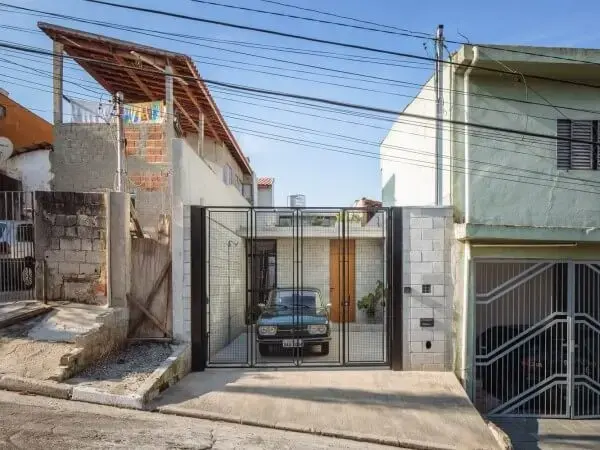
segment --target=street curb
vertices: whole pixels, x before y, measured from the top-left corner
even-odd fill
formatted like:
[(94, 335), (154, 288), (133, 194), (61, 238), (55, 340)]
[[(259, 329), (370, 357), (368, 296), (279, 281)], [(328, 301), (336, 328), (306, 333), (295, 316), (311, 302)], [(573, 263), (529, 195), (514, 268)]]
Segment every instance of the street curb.
[(318, 430), (299, 426), (291, 424), (274, 424), (221, 414), (199, 411), (192, 411), (184, 408), (168, 406), (169, 407), (159, 407), (154, 410), (159, 413), (216, 421), (266, 428), (330, 437), (374, 444), (384, 445), (416, 450), (456, 450), (455, 446), (442, 446), (419, 441), (401, 440), (392, 439), (379, 436), (330, 430)]
[(39, 395), (68, 400), (71, 399), (73, 390), (72, 386), (62, 383), (44, 380), (40, 380), (10, 375), (3, 375), (0, 379), (0, 389), (25, 393), (29, 393)]
[(191, 357), (191, 347), (187, 344), (175, 345), (171, 355), (156, 369), (151, 374), (134, 393), (126, 394), (116, 394), (87, 385), (77, 386), (73, 386), (72, 400), (86, 402), (130, 409), (142, 410), (146, 410), (148, 403), (164, 390), (174, 384), (189, 372)]
[(489, 429), (492, 434), (500, 446), (501, 450), (513, 450), (512, 442), (509, 436), (499, 427), (491, 421), (487, 420), (486, 422)]

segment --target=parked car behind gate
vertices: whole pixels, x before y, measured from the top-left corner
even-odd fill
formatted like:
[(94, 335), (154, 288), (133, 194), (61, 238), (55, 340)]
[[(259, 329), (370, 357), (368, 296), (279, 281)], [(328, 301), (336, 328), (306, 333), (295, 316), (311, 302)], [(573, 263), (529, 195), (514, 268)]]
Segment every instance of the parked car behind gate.
[(329, 355), (330, 330), (329, 313), (330, 305), (325, 303), (319, 290), (314, 288), (295, 289), (291, 288), (277, 288), (271, 291), (266, 304), (259, 305), (262, 311), (257, 322), (257, 340), (260, 354), (264, 356), (277, 348), (300, 348), (320, 345), (321, 355)]
[(2, 220), (0, 223), (0, 264), (1, 284), (0, 288), (3, 290), (15, 290), (32, 289), (34, 285), (35, 275), (34, 243), (33, 234), (33, 224), (29, 221), (24, 221)]

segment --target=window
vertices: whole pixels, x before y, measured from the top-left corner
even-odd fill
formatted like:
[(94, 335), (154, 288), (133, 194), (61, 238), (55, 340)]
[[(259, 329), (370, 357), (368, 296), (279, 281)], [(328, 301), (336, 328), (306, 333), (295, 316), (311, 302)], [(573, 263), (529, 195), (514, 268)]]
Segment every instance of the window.
[[(557, 139), (557, 169), (562, 170), (579, 169), (598, 170), (598, 145), (583, 143), (585, 142), (573, 142)], [(590, 141), (597, 142), (599, 135), (599, 121), (595, 120), (577, 120), (573, 121), (566, 119), (559, 119), (557, 122), (557, 137), (565, 139), (575, 139), (583, 141)]]
[(27, 225), (19, 225), (17, 228), (17, 234), (16, 238), (17, 242), (33, 242), (33, 225), (29, 224), (25, 224)]
[(233, 184), (233, 172), (231, 166), (228, 165), (230, 164), (226, 164), (223, 168), (223, 180), (224, 184), (229, 185)]
[(6, 116), (6, 107), (2, 105), (0, 105), (0, 119), (4, 119)]

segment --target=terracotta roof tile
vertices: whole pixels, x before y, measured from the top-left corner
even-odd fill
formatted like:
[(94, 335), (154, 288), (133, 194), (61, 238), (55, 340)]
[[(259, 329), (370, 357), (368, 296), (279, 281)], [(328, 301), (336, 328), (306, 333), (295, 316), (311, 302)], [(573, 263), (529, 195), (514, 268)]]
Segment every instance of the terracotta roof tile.
[(262, 187), (268, 187), (272, 186), (274, 182), (274, 178), (264, 177), (259, 177), (257, 180), (257, 186)]

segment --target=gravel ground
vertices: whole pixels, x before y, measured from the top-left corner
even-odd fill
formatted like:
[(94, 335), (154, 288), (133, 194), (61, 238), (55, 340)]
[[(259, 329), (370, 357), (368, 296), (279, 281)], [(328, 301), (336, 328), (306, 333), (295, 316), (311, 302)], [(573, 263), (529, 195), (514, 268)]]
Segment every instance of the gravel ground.
[(68, 382), (72, 384), (80, 384), (89, 385), (99, 389), (118, 394), (135, 392), (154, 370), (158, 368), (172, 353), (172, 345), (165, 343), (148, 343), (132, 343), (120, 352), (100, 361), (86, 369)]
[(392, 448), (382, 446), (313, 435), (224, 423), (138, 411), (120, 409), (111, 407), (43, 397), (21, 395), (11, 392), (0, 391), (0, 449), (18, 449), (36, 450), (59, 449), (136, 449), (227, 450), (239, 449), (248, 450), (327, 450), (340, 449), (363, 450), (382, 450)]

